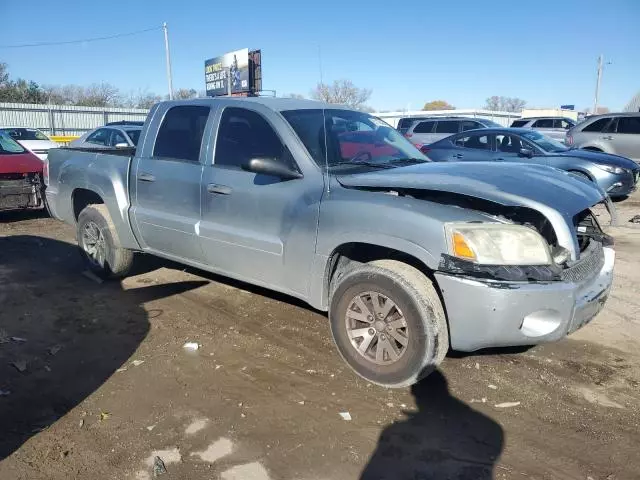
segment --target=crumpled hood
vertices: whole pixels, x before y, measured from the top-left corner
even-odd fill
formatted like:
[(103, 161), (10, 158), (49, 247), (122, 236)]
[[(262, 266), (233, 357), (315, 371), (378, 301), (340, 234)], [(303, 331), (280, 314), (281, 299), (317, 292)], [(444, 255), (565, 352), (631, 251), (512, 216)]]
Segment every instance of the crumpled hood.
[(597, 164), (615, 166), (632, 170), (637, 170), (638, 166), (635, 162), (627, 158), (618, 155), (579, 149), (571, 149), (567, 151), (549, 153), (553, 156), (572, 157), (579, 158), (590, 161)]
[(556, 169), (544, 166), (483, 162), (433, 162), (385, 170), (381, 170), (360, 174), (337, 176), (339, 183), (346, 187), (357, 187), (403, 189), (415, 189), (450, 192), (482, 199), (509, 206), (524, 206), (536, 209), (544, 214), (549, 209), (555, 210), (568, 220), (581, 211), (604, 200), (604, 193), (591, 183)]

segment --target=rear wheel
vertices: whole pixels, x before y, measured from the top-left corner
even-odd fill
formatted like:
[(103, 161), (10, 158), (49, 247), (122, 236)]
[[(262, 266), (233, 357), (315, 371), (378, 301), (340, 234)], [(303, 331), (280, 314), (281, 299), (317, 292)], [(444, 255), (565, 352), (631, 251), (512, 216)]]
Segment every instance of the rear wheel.
[(106, 206), (102, 204), (94, 204), (84, 208), (79, 215), (77, 225), (77, 241), (89, 269), (95, 274), (105, 279), (123, 277), (128, 273), (133, 262), (133, 251), (119, 247), (116, 231)]
[(430, 373), (440, 364), (448, 351), (449, 343), (445, 314), (438, 294), (431, 281), (419, 270), (402, 262), (391, 260), (382, 260), (356, 266), (340, 277), (338, 284), (334, 285), (329, 314), (333, 338), (342, 357), (357, 374), (374, 383), (388, 387), (401, 387), (411, 385)]

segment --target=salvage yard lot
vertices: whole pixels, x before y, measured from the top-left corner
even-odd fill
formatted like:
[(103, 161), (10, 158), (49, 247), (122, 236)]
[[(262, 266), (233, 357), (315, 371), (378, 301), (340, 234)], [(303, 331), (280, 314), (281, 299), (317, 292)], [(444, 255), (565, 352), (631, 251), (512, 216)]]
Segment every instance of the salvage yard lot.
[[(361, 478), (428, 479), (435, 478), (638, 479), (640, 432), (640, 229), (627, 221), (640, 211), (640, 193), (625, 201), (617, 204), (621, 226), (610, 230), (616, 240), (617, 261), (613, 293), (604, 311), (592, 323), (562, 342), (519, 351), (499, 350), (469, 355), (451, 354), (439, 371), (412, 389), (386, 390), (357, 378), (340, 359), (332, 343), (326, 316), (291, 298), (153, 258), (139, 257), (134, 274), (123, 282), (99, 284), (83, 276), (73, 228), (36, 213), (0, 213), (0, 473), (0, 479), (151, 479), (155, 468), (166, 479), (336, 480)], [(183, 349), (184, 342), (197, 342), (201, 347), (193, 353)]]

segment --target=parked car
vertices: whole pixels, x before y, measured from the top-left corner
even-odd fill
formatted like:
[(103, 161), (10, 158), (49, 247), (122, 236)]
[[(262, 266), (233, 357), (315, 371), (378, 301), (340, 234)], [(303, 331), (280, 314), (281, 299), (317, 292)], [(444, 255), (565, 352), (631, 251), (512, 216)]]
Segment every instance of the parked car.
[(402, 135), (406, 134), (409, 128), (414, 123), (421, 120), (426, 120), (434, 118), (433, 116), (421, 116), (419, 117), (406, 117), (400, 118), (398, 122), (397, 129)]
[(449, 137), (422, 149), (433, 161), (495, 161), (545, 165), (564, 170), (594, 182), (612, 197), (620, 197), (627, 196), (636, 189), (640, 167), (634, 162), (621, 156), (570, 148), (561, 143), (538, 132), (529, 129), (509, 128), (485, 129), (466, 132)]
[(139, 139), (142, 127), (135, 125), (129, 125), (125, 126), (119, 126), (101, 127), (88, 132), (70, 143), (70, 147), (75, 148), (110, 149), (115, 147), (120, 148), (135, 147)]
[[(608, 199), (603, 192), (584, 181), (540, 165), (432, 163), (394, 129), (369, 114), (317, 101), (259, 97), (203, 99), (162, 102), (152, 108), (134, 156), (120, 149), (99, 153), (60, 148), (49, 155), (46, 194), (53, 216), (75, 226), (79, 246), (89, 268), (102, 277), (126, 276), (136, 252), (145, 252), (278, 291), (304, 300), (317, 309), (328, 311), (333, 338), (342, 357), (362, 378), (389, 387), (407, 386), (430, 372), (443, 360), (449, 348), (466, 352), (490, 346), (527, 345), (560, 339), (590, 321), (605, 304), (612, 280), (614, 250), (589, 208)], [(359, 132), (356, 141), (345, 132)]]
[(123, 121), (119, 121), (109, 122), (104, 125), (106, 126), (138, 126), (142, 127), (144, 125), (144, 121), (137, 121), (121, 120)]
[(27, 209), (38, 209), (44, 207), (43, 181), (42, 177), (43, 171), (43, 162), (21, 145), (5, 132), (0, 131), (0, 210)]
[(532, 117), (528, 118), (523, 118), (513, 121), (510, 127), (517, 128), (524, 128), (536, 130), (548, 137), (558, 140), (564, 141), (567, 131), (571, 128), (576, 125), (575, 121), (569, 118), (563, 117)]
[(412, 124), (405, 135), (411, 142), (419, 148), (424, 145), (428, 145), (453, 134), (473, 129), (484, 128), (501, 127), (502, 126), (488, 119), (480, 118), (450, 117), (435, 117), (419, 121)]
[(591, 116), (583, 122), (575, 126), (567, 132), (566, 141), (567, 145), (577, 148), (620, 155), (631, 159), (636, 162), (640, 162), (640, 113), (617, 113)]
[(4, 132), (24, 147), (35, 155), (41, 160), (45, 160), (50, 149), (54, 148), (58, 148), (58, 144), (54, 142), (40, 130), (34, 128), (14, 127), (0, 127), (0, 132)]

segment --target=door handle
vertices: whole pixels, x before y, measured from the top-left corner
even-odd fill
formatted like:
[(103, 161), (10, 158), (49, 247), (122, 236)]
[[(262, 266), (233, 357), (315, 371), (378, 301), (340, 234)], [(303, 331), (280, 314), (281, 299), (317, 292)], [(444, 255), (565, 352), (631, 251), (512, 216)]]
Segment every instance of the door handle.
[(609, 140), (613, 140), (613, 137), (611, 136), (603, 136), (602, 139)]
[(456, 153), (458, 154), (454, 154), (453, 157), (456, 158), (463, 158), (464, 155), (460, 153)]
[(498, 161), (502, 162), (506, 160), (503, 158), (495, 158), (495, 161)]
[(227, 186), (215, 184), (208, 184), (207, 186), (207, 190), (209, 193), (216, 194), (228, 195), (232, 193), (232, 188)]
[(149, 173), (143, 172), (141, 172), (138, 176), (138, 180), (146, 182), (154, 182), (155, 180), (155, 176)]

